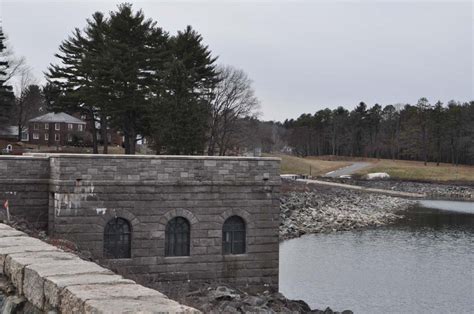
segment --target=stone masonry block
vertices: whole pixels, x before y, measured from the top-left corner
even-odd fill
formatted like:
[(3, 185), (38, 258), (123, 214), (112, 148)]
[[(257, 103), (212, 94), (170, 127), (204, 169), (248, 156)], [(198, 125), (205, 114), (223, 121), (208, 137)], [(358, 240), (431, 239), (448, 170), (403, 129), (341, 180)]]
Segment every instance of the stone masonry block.
[(4, 269), (6, 274), (10, 279), (16, 288), (17, 288), (20, 295), (23, 295), (24, 291), (23, 286), (24, 272), (24, 268), (29, 265), (36, 263), (48, 263), (60, 260), (70, 260), (79, 259), (78, 257), (72, 254), (59, 251), (44, 251), (42, 252), (38, 252), (16, 253), (8, 255), (5, 261)]
[(106, 284), (135, 284), (135, 282), (131, 280), (125, 279), (121, 276), (112, 274), (84, 273), (83, 274), (61, 275), (49, 276), (44, 278), (44, 290), (45, 304), (53, 308), (59, 308), (60, 304), (60, 297), (62, 290), (69, 286), (76, 285)]
[(61, 298), (59, 310), (63, 313), (85, 313), (84, 303), (88, 300), (99, 300), (103, 301), (108, 300), (120, 300), (133, 299), (137, 300), (152, 299), (157, 302), (162, 299), (167, 301), (167, 297), (159, 292), (136, 284), (116, 284), (112, 285), (102, 284), (97, 284), (93, 285), (73, 285), (65, 288), (61, 293)]
[(23, 287), (23, 291), (26, 298), (34, 305), (41, 309), (45, 309), (44, 302), (45, 298), (44, 285), (45, 279), (49, 276), (67, 275), (88, 274), (108, 274), (112, 276), (113, 272), (94, 263), (78, 259), (76, 260), (56, 260), (54, 257), (52, 261), (47, 263), (33, 264), (26, 266), (24, 270)]

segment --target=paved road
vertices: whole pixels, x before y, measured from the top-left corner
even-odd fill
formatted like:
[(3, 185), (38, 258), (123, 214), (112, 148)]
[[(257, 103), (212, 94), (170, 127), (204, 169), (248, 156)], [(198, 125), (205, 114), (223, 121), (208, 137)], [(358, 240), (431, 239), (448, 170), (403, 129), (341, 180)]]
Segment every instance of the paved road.
[(349, 166), (344, 167), (331, 172), (325, 174), (324, 177), (328, 177), (337, 178), (344, 175), (350, 175), (362, 169), (371, 165), (371, 163), (367, 162), (355, 162)]

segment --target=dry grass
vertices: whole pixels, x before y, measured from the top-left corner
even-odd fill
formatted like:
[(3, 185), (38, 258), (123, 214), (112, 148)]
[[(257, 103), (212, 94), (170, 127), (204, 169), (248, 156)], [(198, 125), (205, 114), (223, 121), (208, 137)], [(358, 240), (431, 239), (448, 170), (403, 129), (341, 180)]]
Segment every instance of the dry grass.
[(284, 155), (266, 155), (272, 157), (278, 157), (282, 159), (281, 164), (281, 174), (296, 174), (318, 176), (351, 164), (350, 162), (340, 161), (326, 161), (311, 157), (306, 158), (302, 158), (294, 156)]
[(301, 174), (310, 175), (310, 166), (312, 176), (319, 176), (331, 171), (350, 165), (354, 161), (362, 161), (374, 163), (370, 167), (360, 170), (357, 174), (364, 175), (368, 173), (379, 172), (386, 172), (394, 179), (405, 180), (435, 182), (465, 182), (470, 183), (474, 182), (474, 166), (460, 165), (456, 167), (449, 164), (443, 163), (438, 166), (434, 163), (430, 163), (426, 166), (421, 162), (415, 161), (393, 160), (369, 158), (358, 158), (326, 156), (301, 158), (295, 156), (281, 155), (267, 155), (281, 158), (281, 174)]
[(414, 161), (392, 160), (388, 160), (366, 159), (366, 161), (373, 162), (373, 166), (361, 170), (357, 173), (362, 175), (375, 172), (387, 172), (392, 178), (404, 180), (431, 181), (440, 181), (442, 182), (455, 181), (474, 182), (474, 166), (468, 166), (464, 165), (454, 166), (450, 164), (441, 164), (437, 167), (435, 163), (429, 163), (425, 167), (423, 162)]

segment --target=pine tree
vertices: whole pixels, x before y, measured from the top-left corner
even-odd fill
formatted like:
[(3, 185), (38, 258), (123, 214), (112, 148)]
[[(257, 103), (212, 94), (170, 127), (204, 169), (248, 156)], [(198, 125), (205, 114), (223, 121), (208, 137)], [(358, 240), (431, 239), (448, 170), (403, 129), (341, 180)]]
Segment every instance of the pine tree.
[(134, 154), (137, 135), (149, 135), (150, 125), (154, 122), (150, 120), (152, 113), (152, 102), (155, 102), (162, 92), (163, 70), (163, 64), (166, 57), (167, 35), (151, 19), (145, 19), (142, 11), (133, 12), (130, 4), (119, 5), (118, 11), (111, 13), (109, 24), (108, 41), (108, 57), (111, 63), (109, 74), (110, 81), (109, 85), (112, 97), (109, 110), (112, 124), (123, 132), (125, 139), (125, 150), (127, 154)]
[(159, 116), (161, 123), (158, 127), (160, 138), (157, 142), (166, 147), (167, 153), (178, 154), (202, 154), (205, 148), (207, 132), (209, 128), (210, 110), (210, 98), (212, 94), (212, 90), (218, 81), (215, 63), (217, 58), (211, 56), (211, 51), (202, 42), (202, 36), (189, 26), (170, 39), (171, 58), (167, 65), (165, 82), (167, 93), (161, 102), (157, 104)]
[[(14, 97), (12, 86), (8, 85), (6, 79), (6, 75), (7, 75), (6, 71), (8, 68), (8, 61), (0, 59), (0, 128), (5, 127), (9, 120), (11, 111), (13, 107)], [(4, 51), (6, 47), (5, 47), (4, 43), (5, 37), (2, 29), (0, 26), (0, 53)]]
[[(92, 127), (92, 137), (94, 153), (98, 153), (98, 146), (96, 124), (99, 120), (105, 121), (102, 117), (107, 116), (107, 107), (109, 103), (109, 97), (104, 70), (110, 68), (110, 61), (106, 52), (106, 37), (108, 29), (108, 22), (101, 12), (95, 12), (91, 19), (87, 19), (87, 25), (83, 31), (76, 28), (73, 34), (59, 46), (59, 53), (55, 55), (62, 62), (57, 65), (51, 65), (48, 70), (47, 77), (49, 81), (49, 92), (54, 92), (54, 104), (49, 108), (55, 111), (64, 111), (72, 113), (79, 113), (86, 116)], [(106, 124), (101, 127), (106, 130)]]

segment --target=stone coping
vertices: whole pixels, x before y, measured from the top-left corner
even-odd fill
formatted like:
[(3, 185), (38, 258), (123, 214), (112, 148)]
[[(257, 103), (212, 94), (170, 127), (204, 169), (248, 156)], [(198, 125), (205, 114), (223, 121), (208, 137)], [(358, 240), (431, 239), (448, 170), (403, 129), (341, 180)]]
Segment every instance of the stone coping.
[(17, 294), (24, 296), (39, 309), (45, 312), (52, 310), (61, 313), (131, 313), (135, 312), (146, 313), (200, 313), (196, 309), (182, 305), (175, 301), (171, 300), (161, 293), (138, 284), (92, 262), (83, 260), (74, 254), (66, 252), (4, 224), (0, 224), (0, 272), (6, 276), (17, 289)]
[(110, 154), (83, 154), (61, 153), (27, 153), (22, 156), (32, 157), (55, 158), (79, 158), (114, 159), (152, 159), (185, 160), (239, 160), (276, 161), (281, 161), (281, 158), (275, 157), (256, 157), (234, 156), (225, 156), (185, 155), (132, 155)]
[(0, 161), (1, 159), (22, 160), (48, 160), (49, 158), (49, 157), (42, 155), (34, 155), (27, 154), (23, 155), (0, 155)]

